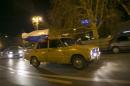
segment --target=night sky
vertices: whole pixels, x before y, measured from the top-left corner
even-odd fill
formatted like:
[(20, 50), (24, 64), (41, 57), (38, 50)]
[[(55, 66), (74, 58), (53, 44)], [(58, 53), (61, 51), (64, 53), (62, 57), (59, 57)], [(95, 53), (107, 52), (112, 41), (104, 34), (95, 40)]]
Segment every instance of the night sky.
[(51, 0), (1, 0), (0, 3), (0, 33), (8, 34), (14, 36), (18, 34), (21, 34), (23, 32), (29, 32), (35, 29), (33, 28), (31, 20), (32, 16), (38, 15), (42, 16), (47, 15), (47, 11), (49, 10), (50, 6), (50, 1), (53, 1)]
[(23, 32), (28, 32), (33, 30), (31, 19), (31, 17), (37, 15), (41, 15), (41, 16), (45, 15), (48, 10), (50, 5), (49, 0), (2, 0), (4, 1), (0, 1), (0, 12), (1, 10), (0, 15), (0, 33), (8, 34), (10, 35), (14, 35), (14, 36)]

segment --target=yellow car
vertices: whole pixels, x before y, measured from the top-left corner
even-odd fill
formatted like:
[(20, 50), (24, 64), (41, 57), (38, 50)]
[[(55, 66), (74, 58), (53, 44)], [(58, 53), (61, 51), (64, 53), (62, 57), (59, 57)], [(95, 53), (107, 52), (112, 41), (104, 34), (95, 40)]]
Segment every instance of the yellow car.
[(30, 49), (26, 51), (25, 55), (25, 59), (29, 60), (31, 65), (32, 64), (34, 67), (38, 67), (42, 61), (43, 62), (55, 63), (62, 64), (72, 64), (75, 68), (80, 69), (86, 68), (85, 67), (87, 63), (88, 65), (89, 61), (91, 61), (95, 59), (97, 60), (100, 56), (100, 52), (98, 47), (93, 45), (82, 45), (76, 44), (76, 42), (71, 38), (51, 38), (47, 40), (42, 42), (36, 43), (33, 49)]

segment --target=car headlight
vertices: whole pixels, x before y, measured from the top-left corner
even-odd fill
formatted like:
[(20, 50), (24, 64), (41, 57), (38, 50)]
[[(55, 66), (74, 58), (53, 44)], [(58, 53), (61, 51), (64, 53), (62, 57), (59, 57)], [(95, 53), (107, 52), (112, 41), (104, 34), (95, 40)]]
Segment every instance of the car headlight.
[(99, 48), (93, 48), (90, 53), (91, 57), (91, 59), (95, 59), (95, 58), (100, 56), (100, 52)]
[(23, 50), (19, 50), (18, 53), (23, 53)]
[(14, 53), (10, 51), (9, 54), (13, 54)]
[(23, 57), (23, 54), (18, 55), (21, 57)]
[(9, 52), (8, 55), (9, 58), (12, 58), (13, 56), (13, 52)]

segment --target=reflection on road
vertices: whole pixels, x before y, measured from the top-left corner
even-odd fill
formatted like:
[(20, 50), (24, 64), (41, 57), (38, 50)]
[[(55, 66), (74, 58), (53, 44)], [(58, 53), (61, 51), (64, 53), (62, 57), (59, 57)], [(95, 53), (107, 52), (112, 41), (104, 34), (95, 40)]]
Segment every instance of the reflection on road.
[[(0, 72), (3, 71), (7, 72), (13, 77), (11, 81), (11, 82), (22, 85), (27, 85), (34, 86), (33, 83), (37, 84), (36, 83), (36, 81), (41, 81), (40, 83), (44, 84), (55, 83), (68, 84), (72, 84), (80, 82), (91, 82), (100, 83), (98, 82), (108, 83), (112, 85), (119, 84), (123, 85), (125, 84), (130, 85), (130, 78), (128, 77), (130, 74), (129, 75), (130, 70), (128, 69), (130, 66), (129, 62), (128, 61), (130, 58), (124, 58), (124, 54), (123, 56), (122, 54), (120, 58), (119, 56), (114, 58), (110, 58), (110, 57), (114, 57), (116, 55), (111, 55), (108, 59), (107, 56), (102, 57), (101, 61), (97, 64), (93, 64), (84, 70), (78, 70), (74, 69), (68, 65), (64, 65), (56, 64), (55, 65), (51, 64), (42, 64), (39, 69), (36, 69), (32, 66), (30, 66), (29, 62), (22, 59), (12, 59), (0, 60)], [(129, 53), (127, 56), (128, 57)], [(75, 82), (76, 80), (77, 82)], [(119, 60), (120, 59), (122, 60)], [(4, 61), (6, 62), (3, 62)]]
[(99, 78), (105, 79), (109, 79), (111, 77), (109, 77), (112, 73), (120, 70), (119, 66), (120, 68), (120, 65), (119, 64), (111, 62), (105, 62), (107, 63), (103, 63), (105, 64), (99, 68), (95, 73), (94, 75), (95, 79), (101, 79)]

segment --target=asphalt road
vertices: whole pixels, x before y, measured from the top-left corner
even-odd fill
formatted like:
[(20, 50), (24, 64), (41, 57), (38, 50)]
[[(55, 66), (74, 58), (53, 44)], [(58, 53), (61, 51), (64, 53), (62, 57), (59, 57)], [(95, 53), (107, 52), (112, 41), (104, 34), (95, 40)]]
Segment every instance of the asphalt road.
[(105, 54), (101, 55), (101, 58), (99, 62), (97, 63), (91, 63), (88, 67), (83, 70), (78, 70), (74, 69), (71, 65), (52, 64), (44, 63), (37, 69), (30, 65), (29, 62), (23, 59), (14, 59), (0, 58), (0, 86), (130, 86), (130, 53), (123, 53), (121, 54)]

